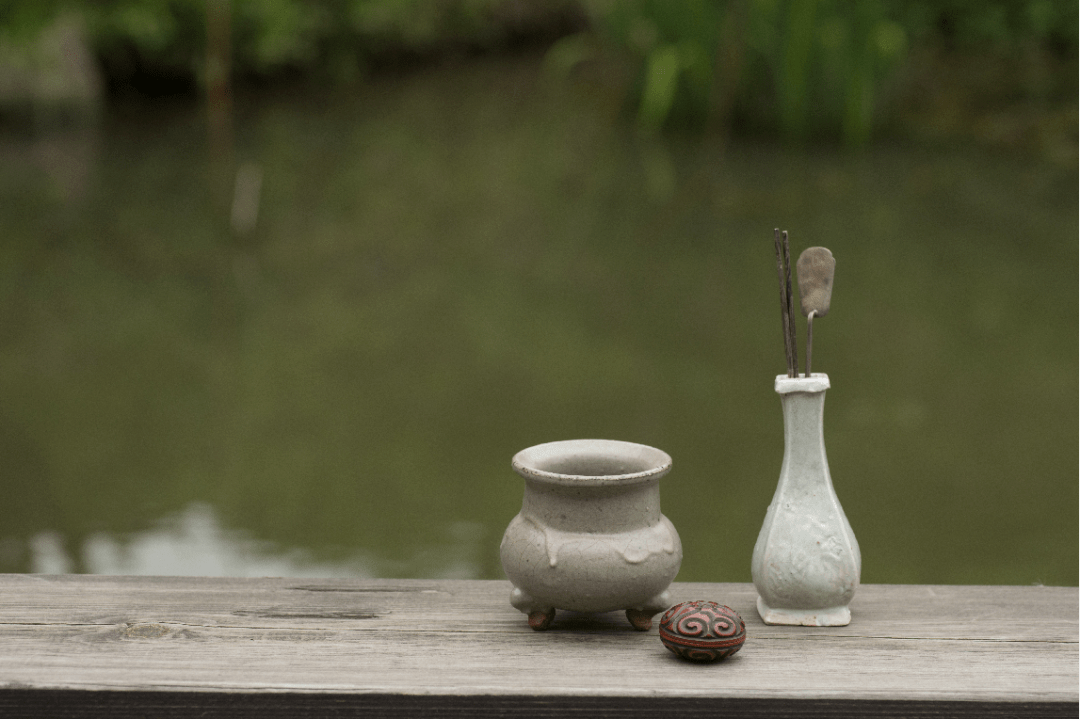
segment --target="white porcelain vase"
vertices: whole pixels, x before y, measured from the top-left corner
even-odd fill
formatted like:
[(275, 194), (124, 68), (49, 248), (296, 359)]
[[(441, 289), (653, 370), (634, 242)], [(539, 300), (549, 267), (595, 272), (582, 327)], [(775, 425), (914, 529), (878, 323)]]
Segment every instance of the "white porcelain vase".
[(681, 541), (673, 525), (660, 511), (659, 481), (671, 469), (671, 459), (665, 452), (645, 445), (612, 440), (569, 440), (537, 445), (515, 455), (511, 466), (525, 481), (523, 505), (505, 532), (501, 546), (502, 566), (513, 587), (510, 600), (513, 606), (527, 615), (533, 629), (547, 629), (558, 609), (587, 612), (623, 610), (634, 627), (643, 631), (651, 626), (652, 617), (672, 604), (667, 589), (679, 570), (682, 557)]
[(775, 390), (781, 397), (784, 421), (784, 454), (778, 485), (755, 546), (752, 562), (752, 576), (759, 595), (757, 603), (758, 610), (765, 624), (817, 626), (845, 626), (851, 621), (849, 606), (860, 581), (861, 561), (859, 546), (833, 487), (826, 454), (823, 433), (824, 398), (830, 384), (827, 374), (814, 373), (809, 377), (790, 378), (783, 374), (775, 379)]

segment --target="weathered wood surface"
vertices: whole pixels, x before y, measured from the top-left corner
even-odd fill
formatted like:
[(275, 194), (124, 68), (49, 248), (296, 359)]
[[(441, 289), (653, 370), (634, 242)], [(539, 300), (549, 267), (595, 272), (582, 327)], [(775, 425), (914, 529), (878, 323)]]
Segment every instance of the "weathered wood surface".
[(427, 713), (440, 706), (449, 714), (482, 716), (499, 706), (518, 715), (583, 713), (654, 714), (662, 706), (692, 717), (728, 707), (728, 715), (815, 715), (877, 712), (883, 715), (985, 715), (1076, 716), (1078, 697), (1078, 595), (1077, 588), (862, 585), (852, 605), (853, 623), (841, 628), (768, 627), (758, 618), (752, 584), (674, 584), (674, 600), (712, 599), (735, 608), (747, 622), (748, 640), (741, 653), (713, 666), (685, 664), (662, 647), (655, 631), (635, 633), (620, 614), (591, 617), (560, 613), (552, 630), (535, 633), (508, 603), (509, 583), (498, 581), (331, 580), (0, 575), (0, 716), (51, 707), (59, 715), (133, 715), (120, 705), (157, 706), (158, 716), (183, 716), (188, 707), (237, 717), (236, 698), (256, 715), (346, 715), (364, 708), (383, 715)]

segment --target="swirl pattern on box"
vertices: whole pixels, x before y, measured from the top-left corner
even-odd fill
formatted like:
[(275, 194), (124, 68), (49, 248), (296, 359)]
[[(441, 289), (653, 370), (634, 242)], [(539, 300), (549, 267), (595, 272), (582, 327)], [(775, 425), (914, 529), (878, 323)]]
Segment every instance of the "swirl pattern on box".
[(665, 647), (682, 658), (694, 661), (712, 661), (729, 657), (738, 651), (745, 642), (746, 634), (745, 624), (739, 614), (730, 608), (712, 601), (700, 600), (681, 603), (668, 609), (660, 620), (659, 635)]

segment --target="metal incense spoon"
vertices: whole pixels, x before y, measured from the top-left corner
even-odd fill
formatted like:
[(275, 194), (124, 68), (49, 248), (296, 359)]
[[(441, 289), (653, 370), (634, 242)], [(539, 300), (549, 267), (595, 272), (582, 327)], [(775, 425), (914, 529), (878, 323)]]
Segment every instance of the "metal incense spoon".
[(802, 314), (807, 317), (807, 341), (805, 377), (811, 377), (812, 329), (814, 317), (824, 317), (829, 312), (835, 267), (835, 260), (829, 249), (822, 247), (811, 247), (803, 251), (798, 259), (796, 268)]

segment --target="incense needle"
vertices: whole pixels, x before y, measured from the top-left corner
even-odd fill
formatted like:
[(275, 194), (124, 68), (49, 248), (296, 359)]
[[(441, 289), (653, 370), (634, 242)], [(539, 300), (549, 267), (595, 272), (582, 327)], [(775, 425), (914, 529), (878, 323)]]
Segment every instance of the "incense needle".
[(778, 280), (779, 284), (786, 364), (788, 377), (793, 377), (797, 376), (797, 368), (793, 360), (794, 345), (791, 338), (791, 329), (793, 321), (790, 310), (790, 284), (785, 282), (785, 272), (790, 278), (790, 268), (785, 260), (787, 256), (784, 251), (779, 228), (775, 228), (774, 233), (774, 247), (776, 256)]
[(787, 303), (786, 308), (792, 364), (789, 376), (793, 378), (798, 377), (798, 359), (796, 331), (793, 309), (793, 296), (791, 280), (792, 270), (789, 247), (788, 233), (785, 229), (782, 233), (782, 241), (785, 275), (785, 290)]

